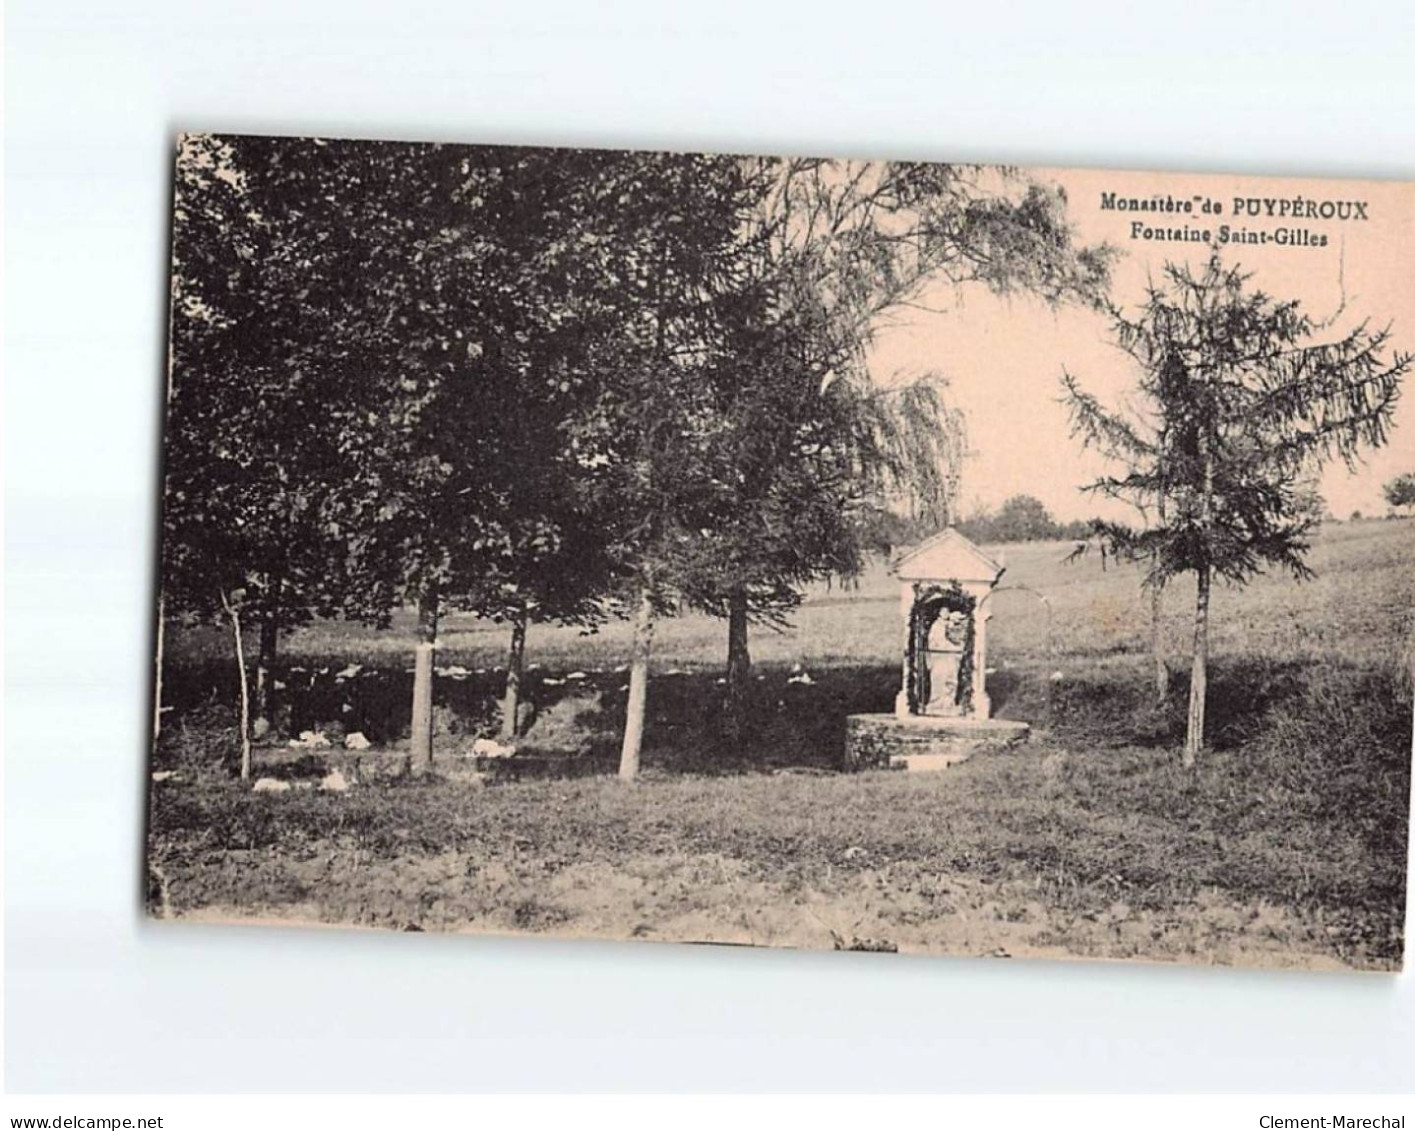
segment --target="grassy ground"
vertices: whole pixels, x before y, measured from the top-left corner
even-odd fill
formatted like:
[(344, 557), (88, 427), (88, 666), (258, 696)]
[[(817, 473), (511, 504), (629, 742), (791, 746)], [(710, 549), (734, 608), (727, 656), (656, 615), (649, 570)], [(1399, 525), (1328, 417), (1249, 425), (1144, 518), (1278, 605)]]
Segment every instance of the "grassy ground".
[[(1369, 521), (1326, 526), (1320, 531), (1309, 560), (1318, 578), (1299, 586), (1279, 575), (1258, 578), (1245, 590), (1216, 589), (1214, 596), (1214, 652), (1245, 652), (1290, 658), (1383, 658), (1393, 640), (1403, 647), (1415, 628), (1415, 521)], [(993, 607), (988, 649), (994, 662), (1045, 653), (1048, 618), (1038, 592), (1050, 600), (1052, 645), (1058, 655), (1086, 658), (1143, 651), (1149, 603), (1139, 590), (1136, 566), (1113, 566), (1103, 571), (1096, 558), (1068, 564), (1069, 543), (1033, 543), (993, 548), (1006, 567)], [(815, 588), (787, 631), (758, 630), (753, 637), (753, 658), (771, 664), (804, 662), (814, 666), (897, 664), (901, 636), (897, 583), (879, 563), (851, 587)], [(289, 656), (322, 664), (411, 662), (412, 616), (404, 613), (384, 632), (332, 620), (293, 632), (282, 647)], [(528, 640), (528, 659), (559, 671), (616, 667), (628, 658), (630, 633), (627, 624), (613, 622), (589, 637), (577, 630), (533, 625)], [(719, 668), (725, 653), (725, 623), (690, 614), (660, 623), (656, 631), (657, 653), (664, 667)], [(492, 668), (503, 665), (510, 629), (463, 615), (450, 615), (440, 625), (441, 663)], [(221, 630), (199, 629), (173, 635), (168, 650), (180, 662), (228, 659), (230, 640)], [(1171, 652), (1187, 654), (1194, 594), (1192, 578), (1175, 582), (1166, 602), (1166, 632)]]
[[(664, 623), (659, 633), (644, 781), (630, 788), (602, 776), (486, 785), (441, 762), (451, 781), (368, 781), (345, 793), (250, 794), (230, 783), (229, 679), (218, 635), (189, 631), (170, 640), (167, 726), (156, 764), (178, 775), (153, 785), (153, 907), (163, 915), (332, 922), (398, 928), (505, 931), (979, 954), (1049, 955), (1393, 969), (1402, 955), (1411, 729), (1408, 647), (1415, 608), (1415, 522), (1374, 522), (1326, 528), (1310, 559), (1320, 578), (1302, 587), (1275, 577), (1217, 598), (1209, 755), (1195, 774), (1176, 765), (1183, 711), (1149, 708), (1144, 685), (1146, 609), (1133, 570), (1062, 564), (1066, 546), (1007, 547), (1006, 591), (995, 598), (989, 687), (999, 714), (1033, 722), (1033, 742), (934, 774), (838, 774), (845, 714), (890, 708), (897, 684), (898, 590), (881, 569), (855, 589), (813, 592), (790, 633), (756, 633), (752, 744), (728, 749), (716, 738), (723, 625), (691, 616)], [(291, 725), (355, 728), (394, 748), (407, 721), (406, 625), (381, 634), (337, 623), (304, 629), (289, 640)], [(615, 625), (592, 637), (546, 628), (532, 633), (530, 695), (543, 711), (570, 693), (597, 697), (585, 717), (587, 769), (610, 763), (623, 706), (624, 629)], [(451, 752), (490, 723), (503, 631), (454, 617), (440, 655), (441, 749)], [(1192, 593), (1177, 585), (1168, 597), (1169, 635), (1181, 650)], [(266, 751), (267, 772), (289, 777), (323, 772), (319, 762)], [(795, 664), (812, 673), (811, 684), (789, 682)], [(365, 668), (336, 679), (350, 660)]]

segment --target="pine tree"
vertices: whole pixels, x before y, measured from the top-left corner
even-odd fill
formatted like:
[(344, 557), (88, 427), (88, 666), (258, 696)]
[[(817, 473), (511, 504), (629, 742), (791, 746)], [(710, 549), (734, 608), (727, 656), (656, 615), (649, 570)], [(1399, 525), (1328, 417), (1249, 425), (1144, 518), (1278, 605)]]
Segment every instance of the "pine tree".
[(1224, 266), (1216, 252), (1198, 273), (1186, 264), (1166, 264), (1163, 286), (1151, 286), (1136, 315), (1113, 312), (1115, 341), (1137, 365), (1144, 419), (1106, 408), (1068, 375), (1063, 379), (1076, 428), (1085, 441), (1122, 461), (1124, 473), (1100, 478), (1090, 488), (1144, 506), (1162, 502), (1148, 527), (1102, 522), (1097, 529), (1112, 546), (1147, 561), (1147, 581), (1156, 586), (1181, 573), (1193, 572), (1198, 580), (1184, 764), (1192, 767), (1204, 744), (1210, 594), (1215, 578), (1240, 586), (1271, 565), (1287, 570), (1300, 581), (1313, 575), (1305, 560), (1316, 519), (1310, 504), (1310, 482), (1322, 465), (1336, 457), (1353, 467), (1363, 449), (1383, 445), (1412, 355), (1391, 348), (1391, 328), (1373, 329), (1364, 321), (1333, 341), (1318, 340), (1325, 327), (1305, 314), (1296, 300), (1278, 300), (1250, 287), (1251, 274)]

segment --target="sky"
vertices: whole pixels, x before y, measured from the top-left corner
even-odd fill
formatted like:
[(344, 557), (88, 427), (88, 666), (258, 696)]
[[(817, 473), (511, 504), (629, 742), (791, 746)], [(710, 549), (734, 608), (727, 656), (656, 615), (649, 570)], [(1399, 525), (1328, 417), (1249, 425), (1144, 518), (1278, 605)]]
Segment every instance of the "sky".
[[(1217, 238), (1222, 224), (1269, 241), (1265, 244), (1228, 243), (1223, 259), (1254, 273), (1251, 284), (1281, 299), (1296, 298), (1315, 319), (1342, 313), (1320, 340), (1341, 336), (1365, 318), (1373, 327), (1393, 323), (1393, 347), (1415, 352), (1415, 184), (1212, 175), (1040, 169), (1027, 174), (1063, 188), (1076, 238), (1085, 243), (1108, 241), (1121, 253), (1113, 272), (1112, 298), (1129, 309), (1142, 298), (1148, 277), (1159, 278), (1164, 261), (1183, 258), (1200, 267), (1212, 250), (1206, 243), (1147, 239), (1143, 229), (1187, 227)], [(967, 417), (971, 453), (962, 472), (962, 513), (995, 506), (1014, 494), (1033, 494), (1061, 521), (1096, 515), (1126, 517), (1124, 506), (1085, 494), (1081, 488), (1107, 466), (1071, 436), (1068, 412), (1059, 402), (1061, 373), (1067, 370), (1108, 405), (1120, 404), (1133, 390), (1136, 375), (1128, 358), (1111, 344), (1104, 316), (1072, 306), (1055, 310), (1028, 296), (1001, 298), (975, 286), (959, 292), (943, 287), (921, 300), (944, 313), (914, 312), (881, 333), (870, 361), (877, 376), (934, 368), (948, 377), (954, 403)], [(1415, 389), (1398, 404), (1388, 445), (1369, 453), (1355, 475), (1338, 462), (1325, 469), (1320, 488), (1333, 515), (1384, 514), (1381, 485), (1401, 471), (1415, 471)], [(1155, 194), (1192, 207), (1192, 214), (1123, 210), (1120, 201), (1150, 201)], [(1296, 243), (1275, 243), (1279, 228), (1295, 234)], [(1113, 192), (1117, 207), (1102, 207), (1103, 195)], [(1223, 211), (1204, 213), (1205, 200)], [(1364, 219), (1350, 202), (1364, 204)]]

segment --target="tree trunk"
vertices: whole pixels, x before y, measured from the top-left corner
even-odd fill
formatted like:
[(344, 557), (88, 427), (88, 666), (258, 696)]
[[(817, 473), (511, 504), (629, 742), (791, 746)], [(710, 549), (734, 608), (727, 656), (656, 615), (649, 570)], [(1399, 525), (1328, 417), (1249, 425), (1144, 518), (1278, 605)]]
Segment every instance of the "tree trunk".
[(639, 769), (646, 710), (647, 690), (653, 627), (653, 611), (649, 587), (645, 582), (641, 588), (639, 607), (635, 621), (628, 701), (619, 772), (620, 779), (628, 781), (636, 778)]
[(438, 596), (435, 588), (428, 588), (422, 595), (419, 602), (413, 690), (410, 767), (415, 774), (420, 774), (430, 769), (433, 755), (433, 662), (437, 636)]
[(1156, 582), (1150, 586), (1150, 612), (1151, 652), (1154, 671), (1154, 680), (1156, 703), (1161, 706), (1168, 702), (1169, 686), (1169, 675), (1164, 646), (1162, 618), (1163, 612), (1163, 584)]
[(277, 654), (279, 630), (278, 613), (268, 609), (260, 622), (258, 657), (256, 671), (256, 729), (260, 736), (274, 729), (277, 709), (274, 672), (274, 666)]
[(162, 707), (163, 658), (165, 630), (165, 597), (160, 595), (157, 608), (153, 694), (153, 738), (154, 750), (161, 734)]
[(741, 742), (745, 731), (746, 703), (751, 667), (748, 639), (749, 625), (746, 587), (737, 586), (729, 596), (728, 643), (726, 678), (726, 696), (723, 719), (723, 736), (735, 745)]
[(1207, 685), (1208, 617), (1211, 577), (1211, 561), (1209, 557), (1212, 535), (1213, 489), (1213, 459), (1208, 432), (1201, 431), (1199, 437), (1199, 454), (1202, 461), (1204, 478), (1200, 506), (1200, 524), (1204, 540), (1202, 561), (1197, 570), (1197, 592), (1192, 666), (1185, 748), (1182, 761), (1186, 768), (1193, 768), (1203, 747)]
[(231, 623), (239, 677), (240, 729), (241, 752), (240, 777), (241, 781), (248, 781), (251, 774), (250, 701), (249, 686), (245, 664), (241, 622), (239, 612), (232, 606), (223, 590), (221, 594), (222, 604)]
[(503, 705), (501, 736), (503, 740), (515, 739), (518, 729), (519, 689), (523, 669), (524, 649), (527, 625), (526, 609), (520, 608), (513, 618), (511, 639), (508, 656), (508, 666)]
[[(1151, 652), (1154, 669), (1156, 704), (1162, 706), (1168, 701), (1169, 687), (1169, 675), (1164, 648), (1162, 619), (1164, 581), (1153, 581), (1151, 588)], [(1163, 485), (1157, 493), (1157, 511), (1160, 528), (1164, 527), (1166, 520), (1166, 494)]]
[(1203, 746), (1207, 687), (1208, 615), (1211, 578), (1209, 569), (1206, 564), (1198, 572), (1198, 586), (1194, 630), (1194, 642), (1186, 738), (1183, 760), (1184, 767), (1193, 767)]

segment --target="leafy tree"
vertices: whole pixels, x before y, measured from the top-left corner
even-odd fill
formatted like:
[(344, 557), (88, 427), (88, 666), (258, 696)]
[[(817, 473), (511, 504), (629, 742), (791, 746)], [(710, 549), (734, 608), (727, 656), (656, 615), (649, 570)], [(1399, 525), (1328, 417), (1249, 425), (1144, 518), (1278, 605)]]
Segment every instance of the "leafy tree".
[[(479, 398), (498, 403), (503, 369), (478, 364), (483, 349), (462, 330), (462, 314), (487, 282), (482, 258), (451, 253), (453, 225), (473, 170), (446, 147), (272, 138), (191, 138), (179, 166), (173, 376), (168, 443), (167, 573), (182, 596), (185, 577), (207, 588), (219, 577), (229, 617), (247, 607), (260, 624), (259, 684), (265, 684), (280, 628), (337, 612), (382, 624), (409, 595), (418, 602), (420, 642), (414, 704), (415, 754), (430, 758), (431, 658), (440, 599), (467, 576), (482, 576), (479, 550), (504, 542), (490, 498), (503, 460), (497, 432), (481, 429)], [(200, 599), (181, 602), (202, 611)]]
[(1392, 508), (1404, 508), (1408, 511), (1415, 507), (1415, 472), (1408, 472), (1397, 476), (1383, 485), (1383, 494), (1386, 501)]
[(1043, 504), (1033, 496), (1016, 494), (1003, 503), (994, 519), (995, 536), (999, 541), (1016, 542), (1046, 539), (1055, 536), (1057, 528), (1051, 515)]
[(179, 144), (176, 167), (171, 344), (163, 517), (163, 606), (165, 611), (227, 618), (236, 632), (244, 717), (249, 715), (244, 657), (239, 636), (241, 623), (257, 627), (257, 717), (269, 726), (275, 719), (273, 665), (280, 630), (338, 609), (346, 573), (343, 540), (329, 522), (329, 506), (341, 480), (337, 418), (345, 398), (331, 370), (310, 365), (308, 279), (330, 274), (329, 250), (313, 239), (296, 239), (278, 202), (249, 170), (267, 165), (279, 139), (219, 138), (189, 134)]
[(1325, 462), (1336, 457), (1353, 466), (1363, 448), (1384, 443), (1411, 355), (1390, 349), (1390, 329), (1371, 330), (1365, 321), (1344, 336), (1326, 342), (1314, 340), (1322, 329), (1292, 301), (1281, 301), (1248, 287), (1251, 275), (1224, 266), (1216, 253), (1199, 273), (1186, 265), (1166, 264), (1165, 287), (1151, 286), (1135, 317), (1114, 313), (1116, 343), (1137, 363), (1145, 420), (1107, 409), (1068, 376), (1065, 383), (1077, 428), (1086, 440), (1123, 457), (1124, 474), (1100, 478), (1092, 488), (1145, 506), (1159, 498), (1166, 506), (1146, 528), (1100, 523), (1100, 531), (1115, 545), (1146, 560), (1152, 585), (1182, 572), (1195, 572), (1198, 582), (1185, 763), (1193, 765), (1203, 744), (1207, 673), (1209, 602), (1214, 577), (1240, 586), (1268, 566), (1283, 567), (1300, 580), (1312, 574), (1304, 559), (1314, 521), (1305, 496), (1312, 475)]
[[(178, 286), (165, 569), (179, 606), (258, 618), (271, 652), (279, 626), (333, 611), (382, 624), (407, 600), (418, 606), (413, 746), (416, 766), (431, 758), (432, 651), (442, 610), (459, 607), (512, 623), (507, 720), (514, 727), (516, 684), (527, 622), (536, 617), (592, 626), (606, 615), (605, 596), (620, 576), (640, 576), (704, 492), (674, 444), (635, 454), (622, 438), (654, 412), (658, 439), (703, 431), (703, 391), (689, 377), (703, 352), (700, 310), (711, 276), (726, 270), (694, 233), (714, 231), (719, 248), (737, 227), (735, 161), (567, 151), (475, 149), (287, 139), (196, 138), (186, 159), (190, 220), (179, 210)], [(713, 210), (704, 170), (716, 170), (730, 206)], [(666, 602), (668, 569), (660, 564), (656, 599)], [(635, 502), (659, 506), (646, 523)]]
[(1065, 523), (1057, 523), (1042, 503), (1030, 495), (1011, 496), (996, 512), (979, 510), (956, 524), (959, 530), (969, 538), (979, 543), (1046, 540), (1088, 541), (1092, 534), (1090, 520), (1076, 520)]
[[(612, 371), (600, 345), (615, 333), (615, 312), (604, 299), (614, 291), (608, 257), (620, 194), (613, 190), (623, 155), (582, 151), (477, 148), (457, 151), (460, 166), (451, 214), (424, 253), (435, 291), (448, 304), (431, 323), (425, 353), (468, 359), (438, 381), (425, 408), (439, 467), (452, 469), (432, 508), (415, 532), (395, 524), (381, 540), (395, 563), (407, 563), (408, 533), (436, 540), (442, 565), (434, 593), (442, 606), (467, 610), (512, 626), (502, 730), (515, 734), (520, 677), (529, 622), (546, 619), (593, 628), (607, 615), (602, 598), (615, 576), (599, 459), (581, 444), (581, 425), (593, 419)], [(424, 609), (435, 599), (424, 585)]]
[(693, 538), (726, 522), (731, 511), (732, 452), (721, 441), (724, 425), (711, 378), (714, 341), (720, 330), (715, 303), (733, 290), (738, 234), (742, 232), (748, 200), (738, 159), (701, 155), (624, 154), (614, 198), (627, 204), (610, 235), (618, 333), (602, 344), (599, 361), (606, 379), (597, 409), (580, 422), (578, 445), (583, 459), (599, 466), (606, 528), (612, 532), (611, 552), (625, 581), (620, 597), (635, 619), (629, 698), (619, 772), (625, 779), (636, 777), (641, 752), (654, 619), (671, 610), (691, 573)]
[(613, 155), (532, 150), (291, 140), (255, 161), (253, 176), (286, 222), (299, 264), (300, 364), (334, 387), (322, 426), (338, 447), (329, 463), (335, 488), (324, 509), (327, 526), (340, 540), (347, 567), (338, 586), (338, 611), (381, 625), (408, 602), (417, 606), (412, 745), (415, 769), (432, 758), (433, 657), (440, 619), (448, 609), (472, 611), (513, 625), (506, 719), (514, 726), (515, 692), (529, 618), (595, 623), (604, 615), (594, 601), (609, 571), (605, 540), (567, 422), (596, 398), (588, 339), (607, 333), (607, 313), (594, 305), (593, 226), (606, 222), (597, 177)]

